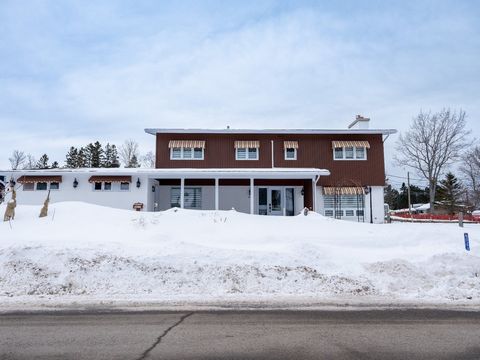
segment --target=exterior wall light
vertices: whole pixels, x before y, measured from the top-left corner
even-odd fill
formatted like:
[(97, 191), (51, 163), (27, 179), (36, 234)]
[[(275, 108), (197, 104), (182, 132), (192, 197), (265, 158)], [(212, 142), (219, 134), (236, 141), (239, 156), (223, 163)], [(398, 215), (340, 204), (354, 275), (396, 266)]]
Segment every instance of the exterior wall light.
[(141, 184), (140, 180), (141, 179), (137, 178), (136, 187), (139, 188), (140, 188)]
[(304, 196), (305, 191), (303, 186), (301, 190), (301, 195)]
[(152, 192), (155, 192), (155, 187), (156, 186), (152, 185)]
[(16, 183), (14, 179), (12, 177), (10, 181), (10, 186), (13, 187), (17, 184)]
[(77, 179), (75, 178), (73, 182), (73, 187), (76, 188), (77, 188), (79, 183)]

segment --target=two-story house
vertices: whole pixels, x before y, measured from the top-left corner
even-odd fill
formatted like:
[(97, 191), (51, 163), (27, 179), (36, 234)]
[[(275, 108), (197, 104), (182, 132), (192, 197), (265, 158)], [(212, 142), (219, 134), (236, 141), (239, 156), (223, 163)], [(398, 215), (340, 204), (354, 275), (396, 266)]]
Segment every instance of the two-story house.
[(243, 129), (144, 129), (147, 133), (155, 136), (156, 146), (156, 169), (65, 169), (25, 170), (1, 172), (8, 184), (17, 188), (17, 204), (42, 204), (49, 189), (51, 201), (81, 201), (120, 208), (132, 209), (134, 204), (147, 211), (160, 211), (174, 207), (210, 210), (231, 210), (260, 215), (297, 215), (307, 208), (329, 217), (356, 221), (382, 223), (384, 218), (383, 190), (385, 181), (384, 156), (384, 140), (397, 131), (390, 129), (369, 129), (369, 119), (358, 116), (348, 129), (340, 130), (300, 129), (268, 129), (263, 130)]
[(384, 152), (383, 140), (397, 131), (390, 129), (369, 129), (369, 119), (358, 116), (346, 130), (284, 129), (253, 130), (249, 129), (145, 129), (146, 133), (156, 136), (156, 169), (177, 169), (179, 178), (156, 178), (155, 207), (161, 210), (175, 206), (196, 209), (233, 209), (243, 212), (262, 215), (294, 215), (300, 213), (305, 207), (330, 217), (359, 221), (383, 222), (384, 216), (383, 190), (385, 183)]

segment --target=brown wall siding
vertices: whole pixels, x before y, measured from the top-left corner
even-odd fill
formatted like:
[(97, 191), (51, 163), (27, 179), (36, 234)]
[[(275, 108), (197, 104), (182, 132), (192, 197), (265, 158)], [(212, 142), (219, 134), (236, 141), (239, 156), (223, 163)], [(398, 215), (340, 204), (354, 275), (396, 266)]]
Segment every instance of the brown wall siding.
[[(373, 185), (383, 186), (385, 182), (384, 155), (382, 135), (286, 135), (251, 134), (157, 134), (156, 143), (156, 168), (271, 168), (271, 140), (274, 141), (274, 156), (275, 167), (317, 168), (326, 169), (332, 172), (330, 176), (320, 178), (319, 185), (328, 186), (356, 186)], [(369, 141), (371, 147), (367, 152), (367, 160), (363, 161), (352, 160), (348, 161), (333, 160), (333, 153), (331, 144), (332, 140), (364, 140)], [(170, 151), (167, 144), (171, 140), (206, 140), (205, 160), (170, 160)], [(259, 160), (235, 160), (234, 140), (260, 140)], [(284, 160), (283, 140), (298, 141), (297, 160)]]

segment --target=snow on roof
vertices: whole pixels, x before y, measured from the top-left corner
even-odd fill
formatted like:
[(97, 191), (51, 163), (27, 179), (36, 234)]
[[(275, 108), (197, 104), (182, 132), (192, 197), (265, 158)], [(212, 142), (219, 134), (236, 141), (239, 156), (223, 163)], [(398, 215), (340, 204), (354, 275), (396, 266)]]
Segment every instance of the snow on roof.
[(194, 134), (378, 134), (387, 135), (394, 134), (398, 131), (395, 129), (229, 129), (192, 129), (170, 128), (172, 129), (164, 128), (148, 128), (144, 129), (146, 133), (154, 135), (158, 133), (162, 133), (166, 134), (171, 133)]
[(83, 168), (75, 169), (65, 168), (59, 169), (12, 170), (6, 171), (6, 173), (18, 175), (35, 175), (76, 174), (91, 174), (130, 175), (134, 174), (141, 175), (147, 175), (151, 177), (156, 177), (160, 176), (167, 177), (193, 176), (202, 177), (238, 177), (247, 178), (259, 176), (270, 178), (280, 177), (289, 178), (297, 178), (319, 176), (326, 176), (330, 175), (330, 171), (325, 169), (311, 168), (174, 168), (157, 169), (143, 168)]

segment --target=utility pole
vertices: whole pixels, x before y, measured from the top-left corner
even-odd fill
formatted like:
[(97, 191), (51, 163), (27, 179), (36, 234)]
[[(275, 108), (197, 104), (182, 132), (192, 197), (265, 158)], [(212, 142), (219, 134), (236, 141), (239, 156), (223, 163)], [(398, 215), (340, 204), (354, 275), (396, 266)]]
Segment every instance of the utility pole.
[(407, 173), (407, 184), (408, 198), (408, 202), (409, 214), (412, 221), (413, 221), (411, 207), (411, 197), (410, 180), (410, 175), (408, 171)]

